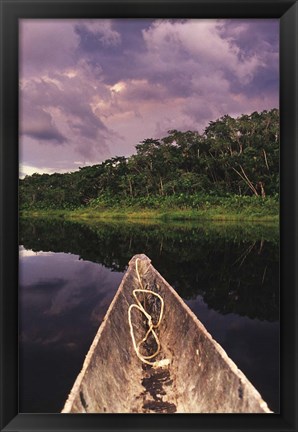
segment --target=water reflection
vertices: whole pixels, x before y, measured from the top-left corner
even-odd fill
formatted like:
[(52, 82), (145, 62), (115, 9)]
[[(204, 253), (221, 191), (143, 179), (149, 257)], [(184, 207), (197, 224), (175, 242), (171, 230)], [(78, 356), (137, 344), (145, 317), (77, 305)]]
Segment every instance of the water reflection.
[(112, 270), (123, 272), (132, 256), (137, 253), (146, 253), (159, 271), (175, 288), (184, 299), (195, 298), (198, 294), (202, 295), (209, 306), (222, 313), (234, 313), (264, 320), (273, 321), (279, 319), (279, 269), (278, 262), (279, 258), (278, 235), (276, 227), (264, 226), (213, 225), (167, 224), (148, 225), (115, 223), (83, 224), (60, 221), (27, 220), (20, 228), (20, 242), (28, 249), (71, 253), (79, 255), (82, 259), (99, 263)]
[(20, 254), (20, 374), (21, 378), (20, 393), (20, 412), (59, 412), (76, 376), (80, 369), (85, 355), (124, 274), (116, 272), (111, 273), (108, 269), (101, 265), (82, 260), (76, 255), (48, 252), (34, 252), (20, 247)]
[(223, 347), (258, 389), (274, 411), (278, 411), (278, 351), (279, 314), (278, 297), (278, 234), (276, 228), (268, 226), (248, 226), (181, 224), (148, 225), (115, 223), (86, 224), (41, 220), (21, 220), (20, 231), (20, 286), (21, 390), (20, 399), (22, 412), (55, 412), (60, 411), (97, 329), (117, 289), (128, 262), (135, 253), (145, 252), (152, 260), (153, 264), (188, 303), (213, 336)]
[[(21, 263), (20, 280), (22, 287), (21, 295), (25, 297), (26, 304), (33, 309), (37, 308), (38, 312), (50, 317), (65, 316), (78, 308), (91, 309), (90, 315), (95, 326), (101, 321), (102, 317), (100, 314), (101, 309), (109, 305), (115, 293), (115, 289), (123, 277), (123, 273), (111, 273), (108, 269), (101, 265), (95, 265), (91, 262), (81, 260), (79, 256), (64, 253), (42, 252), (36, 253), (26, 250), (21, 246), (20, 251)], [(99, 314), (94, 307), (94, 300), (99, 308)]]
[(211, 334), (216, 340), (226, 351), (236, 364), (246, 375), (249, 380), (253, 383), (269, 406), (275, 413), (279, 412), (279, 321), (274, 322), (262, 321), (231, 313), (223, 315), (208, 307), (200, 295), (195, 300), (185, 301), (195, 313)]

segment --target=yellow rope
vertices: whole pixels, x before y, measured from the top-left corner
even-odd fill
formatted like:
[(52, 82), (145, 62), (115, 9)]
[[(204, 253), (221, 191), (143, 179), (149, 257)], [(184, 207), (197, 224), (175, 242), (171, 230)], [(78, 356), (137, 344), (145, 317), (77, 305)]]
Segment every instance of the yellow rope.
[[(140, 276), (138, 268), (138, 264), (139, 258), (136, 258), (136, 272), (137, 276), (141, 289), (137, 289), (133, 290), (133, 295), (135, 299), (137, 304), (130, 304), (128, 311), (128, 318), (133, 345), (136, 353), (139, 359), (143, 362), (150, 365), (154, 366), (168, 364), (168, 361), (153, 362), (147, 361), (157, 355), (160, 351), (161, 346), (157, 335), (154, 329), (158, 328), (161, 322), (163, 314), (164, 306), (164, 301), (160, 295), (148, 289), (144, 289)], [(153, 324), (151, 315), (148, 313), (140, 302), (137, 296), (137, 293), (149, 293), (157, 297), (161, 302), (161, 307), (159, 319), (157, 323)], [(137, 344), (135, 339), (132, 322), (131, 321), (131, 312), (134, 307), (144, 314), (147, 319), (148, 326), (149, 328), (144, 338)], [(141, 345), (146, 342), (150, 333), (152, 333), (157, 345), (157, 350), (152, 355), (146, 356), (142, 355), (139, 350)]]

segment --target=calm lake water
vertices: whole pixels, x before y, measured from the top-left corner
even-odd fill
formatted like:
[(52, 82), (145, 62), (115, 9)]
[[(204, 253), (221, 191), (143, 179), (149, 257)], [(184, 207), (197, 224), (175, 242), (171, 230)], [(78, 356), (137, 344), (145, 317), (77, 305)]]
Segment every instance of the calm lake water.
[(274, 412), (279, 412), (279, 235), (277, 227), (269, 225), (198, 223), (129, 224), (121, 222), (103, 223), (73, 223), (56, 220), (27, 219), (20, 222), (19, 318), (20, 358), (20, 413), (60, 412), (77, 375), (96, 332), (119, 285), (131, 257), (137, 253), (144, 253), (151, 258), (153, 265), (176, 290), (203, 323), (214, 338), (218, 341), (258, 390)]

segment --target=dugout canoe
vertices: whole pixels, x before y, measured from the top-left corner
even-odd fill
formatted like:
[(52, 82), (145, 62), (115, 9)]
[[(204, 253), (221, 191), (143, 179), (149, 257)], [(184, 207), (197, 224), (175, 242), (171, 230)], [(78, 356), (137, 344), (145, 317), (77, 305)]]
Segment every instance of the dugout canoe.
[[(61, 413), (271, 413), (266, 403), (256, 389), (228, 356), (222, 347), (213, 339), (204, 326), (174, 290), (152, 265), (150, 259), (143, 253), (132, 258), (126, 273), (87, 354), (81, 371), (76, 380)], [(140, 288), (140, 284), (147, 290), (152, 291), (160, 295), (164, 303), (163, 315), (159, 326), (155, 331), (160, 343), (160, 353), (149, 362), (156, 362), (153, 366), (140, 360), (134, 348), (128, 314), (131, 305), (137, 303), (132, 291)], [(148, 320), (136, 306), (131, 312), (131, 323), (136, 341), (141, 341), (148, 329)], [(157, 296), (149, 293), (139, 293), (145, 302), (145, 310), (154, 317), (160, 314), (161, 302)], [(148, 356), (156, 349), (157, 341), (150, 334), (148, 339), (140, 348), (141, 356)]]

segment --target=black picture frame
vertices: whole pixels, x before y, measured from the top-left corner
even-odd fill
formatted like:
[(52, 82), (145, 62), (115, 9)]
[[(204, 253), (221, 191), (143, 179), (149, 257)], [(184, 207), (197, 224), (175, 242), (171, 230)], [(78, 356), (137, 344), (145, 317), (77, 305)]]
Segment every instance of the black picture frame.
[[(135, 431), (219, 431), (226, 430), (249, 431), (297, 431), (297, 272), (296, 268), (297, 256), (297, 87), (297, 31), (298, 9), (297, 2), (285, 0), (188, 0), (184, 1), (152, 0), (109, 0), (53, 0), (49, 1), (31, 0), (0, 0), (1, 8), (1, 161), (1, 352), (1, 431)], [(281, 400), (280, 413), (268, 415), (256, 414), (213, 414), (176, 414), (172, 415), (156, 414), (103, 414), (82, 415), (78, 414), (19, 414), (18, 409), (18, 168), (18, 20), (22, 18), (278, 18), (280, 22), (280, 88), (281, 142), (280, 239), (281, 309)]]

